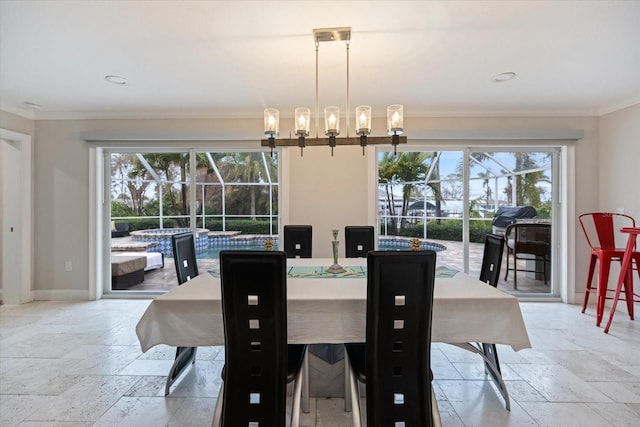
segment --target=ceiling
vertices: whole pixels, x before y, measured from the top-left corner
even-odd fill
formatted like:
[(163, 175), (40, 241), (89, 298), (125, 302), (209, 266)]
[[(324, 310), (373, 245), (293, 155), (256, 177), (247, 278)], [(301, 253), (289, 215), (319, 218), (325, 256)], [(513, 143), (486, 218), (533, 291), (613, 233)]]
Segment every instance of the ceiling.
[[(403, 103), (406, 116), (523, 115), (599, 115), (640, 102), (640, 1), (186, 1), (22, 1), (0, 0), (0, 108), (35, 119), (76, 118), (261, 117), (264, 107), (279, 108), (283, 117), (291, 116), (298, 105), (316, 109), (314, 28), (351, 26), (349, 107), (368, 103), (379, 117), (390, 103)], [(338, 105), (344, 111), (347, 105), (345, 43), (325, 41), (319, 45), (319, 106)], [(516, 72), (517, 78), (503, 83), (492, 83), (492, 77), (502, 72)], [(128, 84), (118, 86), (105, 81), (106, 74), (126, 77)], [(40, 110), (29, 109), (25, 103), (39, 104)]]

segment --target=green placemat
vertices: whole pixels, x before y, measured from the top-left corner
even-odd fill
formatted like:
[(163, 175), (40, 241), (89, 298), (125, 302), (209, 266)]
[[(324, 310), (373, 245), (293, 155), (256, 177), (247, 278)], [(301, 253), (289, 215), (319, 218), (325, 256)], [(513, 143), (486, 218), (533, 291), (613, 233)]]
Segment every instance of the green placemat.
[(305, 266), (298, 266), (294, 267), (290, 267), (288, 271), (288, 277), (293, 278), (364, 278), (367, 276), (366, 267), (343, 267), (346, 271), (342, 273), (331, 273), (326, 271), (328, 266), (311, 267)]
[(439, 278), (449, 278), (453, 277), (457, 272), (458, 274), (458, 270), (452, 269), (445, 266), (438, 266), (436, 269), (436, 277)]
[[(308, 266), (296, 266), (294, 267), (289, 267), (288, 274), (288, 278), (364, 278), (367, 276), (366, 267), (344, 267), (346, 272), (337, 274), (326, 272), (327, 267), (322, 266), (318, 267)], [(441, 278), (451, 278), (459, 271), (445, 266), (438, 266), (436, 269), (436, 277)], [(213, 269), (208, 272), (214, 277), (220, 278), (220, 273), (219, 269)]]

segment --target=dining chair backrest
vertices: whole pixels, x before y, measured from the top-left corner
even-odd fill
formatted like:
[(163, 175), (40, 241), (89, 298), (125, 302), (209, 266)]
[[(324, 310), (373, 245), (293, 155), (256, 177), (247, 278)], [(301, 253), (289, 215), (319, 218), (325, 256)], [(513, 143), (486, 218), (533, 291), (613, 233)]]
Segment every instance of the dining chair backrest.
[(312, 258), (312, 225), (284, 225), (284, 250), (286, 253), (288, 258)]
[(172, 247), (176, 272), (179, 285), (180, 285), (199, 275), (196, 257), (195, 242), (193, 232), (186, 232), (172, 235)]
[(489, 284), (494, 287), (497, 287), (502, 261), (504, 246), (504, 241), (503, 236), (495, 234), (486, 234), (485, 239), (483, 256), (481, 270), (479, 279), (484, 282)]
[(614, 250), (624, 250), (627, 241), (628, 235), (619, 231), (624, 227), (635, 227), (635, 219), (628, 215), (619, 213), (599, 212), (586, 213), (579, 216), (579, 221), (587, 242), (591, 249)]
[(374, 246), (374, 226), (345, 226), (345, 252), (346, 258), (363, 258), (367, 257), (368, 252), (375, 249)]
[(430, 360), (432, 305), (436, 263), (436, 253), (432, 251), (401, 251), (397, 252), (383, 251), (370, 251), (367, 258), (368, 276), (366, 330), (366, 388), (368, 425), (393, 426), (402, 421), (407, 425), (431, 426), (432, 422), (431, 377)]
[(284, 426), (286, 414), (287, 334), (286, 253), (281, 251), (230, 251), (220, 252), (220, 268), (225, 345), (224, 392), (222, 407), (222, 426), (246, 426), (250, 425), (271, 426)]

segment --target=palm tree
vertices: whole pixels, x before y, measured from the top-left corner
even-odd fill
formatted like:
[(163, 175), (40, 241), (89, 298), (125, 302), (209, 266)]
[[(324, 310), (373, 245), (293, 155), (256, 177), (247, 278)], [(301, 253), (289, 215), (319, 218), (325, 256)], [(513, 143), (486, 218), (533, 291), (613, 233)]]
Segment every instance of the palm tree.
[[(238, 153), (227, 153), (228, 155), (224, 157), (224, 162), (221, 168), (225, 171), (225, 175), (230, 182), (257, 183), (263, 183), (267, 182), (266, 172), (264, 166), (262, 153), (254, 152), (242, 152)], [(249, 211), (251, 219), (256, 219), (258, 195), (258, 186), (248, 185), (249, 193)], [(273, 159), (268, 158), (266, 163), (271, 177), (277, 176), (277, 164)]]
[(487, 209), (489, 208), (491, 200), (492, 192), (492, 190), (490, 184), (490, 179), (492, 176), (487, 172), (479, 172), (477, 177), (481, 177), (483, 179), (482, 184), (485, 195), (485, 204)]
[(423, 180), (428, 169), (426, 162), (431, 156), (430, 153), (420, 152), (406, 152), (395, 155), (389, 152), (384, 153), (379, 165), (379, 182), (385, 185), (386, 197), (387, 205), (391, 216), (392, 226), (397, 227), (395, 220), (396, 214), (393, 190), (394, 185), (402, 185), (402, 194), (403, 198), (402, 202), (400, 227), (404, 226), (411, 199), (416, 187), (416, 182)]

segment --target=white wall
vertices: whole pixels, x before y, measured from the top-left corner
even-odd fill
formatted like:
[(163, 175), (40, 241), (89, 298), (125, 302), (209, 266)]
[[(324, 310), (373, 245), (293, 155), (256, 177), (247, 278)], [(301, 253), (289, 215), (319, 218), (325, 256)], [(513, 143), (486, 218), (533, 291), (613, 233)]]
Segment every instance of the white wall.
[[(636, 218), (636, 225), (640, 225), (640, 187), (638, 170), (640, 170), (640, 104), (635, 105), (600, 117), (598, 169), (594, 172), (598, 177), (598, 192), (599, 196), (597, 210), (601, 211), (616, 212), (620, 210)], [(619, 273), (619, 267), (614, 263), (611, 269), (609, 277), (609, 288), (614, 290)], [(626, 311), (625, 304), (618, 304), (618, 310)]]
[(616, 212), (618, 208), (623, 208), (625, 212), (640, 221), (640, 187), (638, 171), (640, 170), (640, 104), (605, 115), (600, 118), (599, 147), (599, 169), (597, 173), (599, 180), (598, 192), (600, 196), (598, 206), (600, 210)]
[(332, 257), (332, 229), (339, 229), (339, 254), (344, 254), (344, 227), (348, 225), (367, 225), (367, 214), (369, 206), (367, 183), (368, 174), (367, 170), (368, 156), (363, 156), (360, 146), (339, 146), (334, 149), (333, 158), (328, 147), (308, 147), (301, 158), (299, 149), (289, 150), (290, 176), (282, 182), (289, 182), (289, 215), (288, 224), (309, 224), (313, 226), (313, 246), (312, 251), (314, 256), (328, 258)]
[[(262, 119), (212, 120), (200, 119), (186, 120), (61, 120), (36, 122), (35, 161), (35, 280), (36, 298), (57, 298), (88, 293), (89, 269), (89, 146), (83, 139), (87, 133), (124, 136), (163, 135), (176, 139), (183, 135), (204, 135), (208, 138), (256, 138), (251, 144), (258, 145), (262, 134)], [(311, 223), (314, 227), (314, 256), (330, 256), (331, 228), (341, 228), (340, 240), (344, 225), (370, 223), (367, 211), (369, 184), (367, 180), (367, 157), (362, 157), (360, 147), (338, 147), (333, 158), (328, 147), (308, 147), (301, 158), (297, 146), (288, 151), (290, 175), (284, 182), (290, 182), (288, 198), (292, 201), (287, 223)], [(584, 129), (585, 137), (575, 143), (576, 157), (576, 213), (597, 209), (598, 167), (598, 119), (591, 117), (536, 117), (532, 118), (504, 117), (500, 118), (405, 118), (405, 126), (409, 138), (442, 131), (484, 132), (488, 130)], [(587, 255), (581, 240), (577, 239), (571, 250), (576, 254), (576, 280), (581, 290), (586, 277)], [(186, 147), (195, 146), (205, 147), (207, 143), (193, 141), (180, 144)], [(64, 261), (73, 261), (73, 272), (64, 272)], [(444, 140), (429, 143), (447, 145), (453, 142)], [(376, 123), (374, 118), (374, 129), (384, 126)], [(231, 142), (246, 146), (247, 142)], [(573, 226), (571, 232), (575, 234), (578, 229)]]

